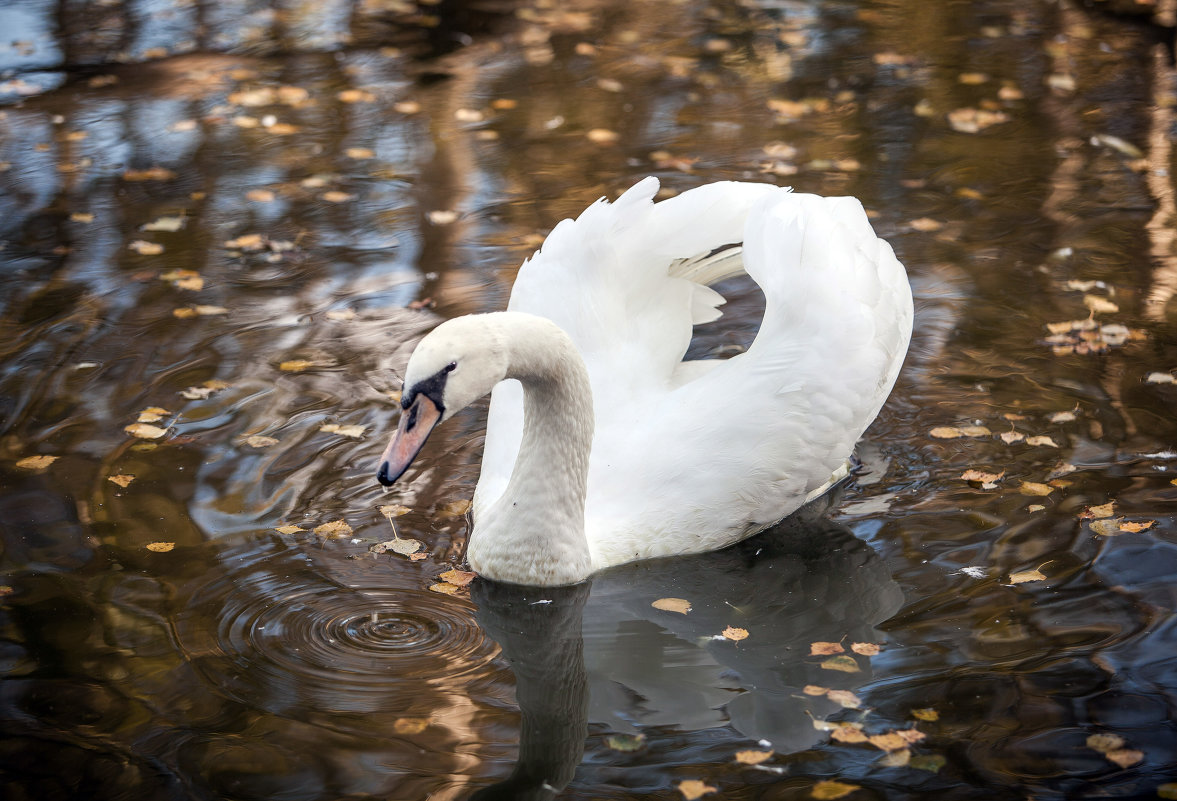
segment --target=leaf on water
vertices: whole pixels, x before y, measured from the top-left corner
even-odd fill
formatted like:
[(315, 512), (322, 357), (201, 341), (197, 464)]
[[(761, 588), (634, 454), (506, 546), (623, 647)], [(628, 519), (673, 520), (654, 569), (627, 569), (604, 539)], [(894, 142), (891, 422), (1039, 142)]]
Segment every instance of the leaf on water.
[(898, 729), (893, 732), (910, 744), (914, 744), (926, 739), (926, 734), (914, 728)]
[(967, 107), (955, 109), (947, 114), (950, 127), (959, 132), (968, 133), (977, 133), (991, 126), (1007, 122), (1011, 118), (1005, 112)]
[(438, 511), (441, 515), (449, 517), (460, 517), (466, 515), (469, 511), (471, 507), (471, 501), (468, 499), (457, 499), (443, 504), (438, 507)]
[(877, 764), (884, 767), (903, 767), (909, 764), (911, 757), (910, 749), (905, 748), (889, 752), (877, 760)]
[(265, 189), (253, 189), (246, 192), (245, 196), (247, 200), (254, 202), (271, 202), (275, 200), (276, 196), (273, 191)]
[(620, 138), (620, 134), (612, 130), (601, 128), (594, 128), (586, 132), (585, 136), (592, 142), (599, 144), (611, 144), (617, 142)]
[(414, 553), (408, 554), (409, 560), (414, 562), (423, 560), (429, 557), (428, 552), (424, 551), (419, 551)]
[(847, 655), (834, 656), (820, 663), (821, 668), (840, 672), (855, 673), (860, 671), (857, 661), (854, 658)]
[(1118, 305), (1104, 297), (1095, 295), (1084, 295), (1084, 304), (1092, 313), (1114, 313), (1119, 311)]
[(363, 160), (370, 159), (375, 157), (375, 153), (371, 148), (357, 147), (353, 147), (345, 149), (345, 155), (350, 158), (358, 160)]
[(944, 426), (932, 428), (929, 433), (932, 437), (942, 439), (949, 439), (965, 437), (976, 438), (988, 437), (992, 434), (991, 430), (984, 426), (978, 425), (972, 425), (968, 426)]
[(1024, 440), (1026, 437), (1025, 433), (1011, 430), (1000, 434), (999, 436), (1004, 443), (1011, 444)]
[(750, 750), (737, 751), (735, 754), (736, 761), (742, 764), (751, 765), (761, 764), (771, 758), (776, 753), (772, 750), (765, 751), (761, 750)]
[(411, 511), (410, 507), (397, 504), (380, 505), (378, 509), (383, 515), (391, 521), (393, 518), (403, 516)]
[(851, 650), (855, 653), (866, 656), (874, 656), (879, 654), (881, 650), (881, 646), (874, 643), (856, 642), (851, 644)]
[(455, 109), (454, 116), (455, 120), (462, 122), (481, 122), (484, 118), (484, 114), (480, 111), (476, 109), (464, 108)]
[(261, 127), (261, 122), (258, 118), (248, 115), (238, 115), (232, 118), (233, 124), (242, 129), (253, 129)]
[(189, 306), (191, 307), (177, 308), (173, 310), (173, 316), (182, 319), (187, 319), (199, 316), (215, 316), (228, 314), (228, 309), (220, 306), (204, 305)]
[(1104, 504), (1086, 507), (1084, 511), (1079, 515), (1079, 519), (1096, 519), (1112, 517), (1115, 513), (1114, 511), (1115, 501), (1113, 500)]
[(184, 269), (174, 269), (166, 272), (160, 275), (160, 279), (171, 282), (177, 288), (194, 291), (198, 291), (202, 289), (204, 285), (204, 281), (200, 274), (195, 271)]
[(1055, 423), (1070, 422), (1078, 419), (1074, 411), (1061, 411), (1051, 414), (1048, 418), (1050, 422)]
[(986, 83), (990, 80), (990, 76), (984, 73), (978, 72), (966, 72), (958, 74), (958, 82), (965, 85), (978, 85)]
[(1024, 583), (1043, 580), (1047, 578), (1040, 569), (1050, 563), (1051, 560), (1034, 569), (1015, 572), (1010, 574), (1010, 584), (1014, 585)]
[(448, 595), (455, 595), (460, 592), (461, 588), (455, 585), (443, 582), (430, 585), (428, 589), (431, 591)]
[(811, 797), (820, 801), (832, 801), (843, 797), (861, 788), (856, 785), (830, 780), (823, 780), (816, 783), (811, 791)]
[(164, 246), (160, 244), (141, 240), (133, 240), (128, 244), (128, 248), (142, 255), (158, 255), (164, 252)]
[(1051, 494), (1056, 489), (1048, 484), (1026, 481), (1022, 481), (1019, 491), (1021, 494), (1029, 496), (1038, 496), (1043, 497)]
[(1031, 504), (1026, 508), (1029, 512), (1033, 513), (1045, 510), (1046, 508), (1043, 504)]
[(810, 656), (826, 656), (836, 654), (844, 653), (844, 648), (839, 642), (816, 641), (811, 644)]
[(423, 732), (429, 725), (429, 720), (426, 718), (398, 718), (393, 725), (394, 730), (397, 734), (404, 735), (414, 735)]
[(279, 370), (287, 372), (302, 372), (315, 367), (320, 366), (318, 362), (302, 359), (283, 361), (279, 365)]
[(1104, 755), (1107, 759), (1122, 768), (1127, 768), (1137, 764), (1144, 759), (1144, 753), (1138, 750), (1124, 749), (1106, 752)]
[(1093, 520), (1089, 524), (1090, 530), (1098, 536), (1111, 537), (1121, 534), (1123, 518), (1102, 518)]
[(322, 199), (332, 203), (343, 203), (352, 200), (355, 196), (351, 194), (337, 190), (329, 190), (321, 195)]
[(370, 92), (358, 89), (346, 89), (337, 93), (336, 97), (342, 102), (350, 104), (359, 103), (370, 103), (376, 101), (376, 96)]
[(20, 459), (16, 464), (18, 468), (35, 471), (43, 470), (49, 467), (55, 461), (60, 457), (49, 455), (35, 455)]
[(1140, 522), (1128, 521), (1121, 522), (1119, 526), (1120, 530), (1130, 533), (1139, 533), (1150, 529), (1156, 524), (1156, 520), (1138, 521)]
[(338, 435), (353, 438), (361, 438), (367, 426), (359, 425), (349, 425), (325, 424), (319, 427), (321, 432), (330, 433), (334, 433)]
[(922, 217), (910, 221), (909, 226), (914, 230), (921, 232), (933, 232), (941, 230), (944, 226), (943, 222), (927, 217)]
[(200, 386), (193, 386), (179, 392), (181, 396), (189, 400), (201, 400), (206, 399), (217, 392), (227, 388), (232, 385), (227, 382), (213, 379), (205, 382)]
[(164, 216), (141, 226), (140, 229), (144, 231), (150, 231), (175, 232), (181, 230), (186, 222), (184, 216)]
[(857, 709), (861, 707), (861, 700), (852, 692), (848, 690), (831, 690), (827, 693), (827, 697), (844, 708), (853, 709)]
[(1077, 471), (1077, 468), (1072, 464), (1066, 462), (1060, 461), (1055, 466), (1047, 477), (1047, 481), (1051, 481)]
[(347, 321), (356, 319), (357, 316), (354, 310), (350, 309), (337, 309), (328, 311), (325, 316), (329, 319), (337, 321)]
[(477, 577), (477, 573), (469, 571), (464, 571), (455, 569), (451, 569), (440, 574), (439, 578), (446, 583), (459, 587), (466, 587)]
[(621, 733), (608, 736), (605, 742), (609, 749), (625, 753), (638, 751), (644, 747), (646, 742), (646, 735), (639, 733), (627, 734), (629, 733)]
[(944, 756), (937, 754), (930, 754), (928, 755), (919, 755), (912, 758), (909, 764), (911, 768), (922, 770), (934, 773), (938, 772), (947, 762)]
[(937, 710), (933, 708), (920, 708), (911, 710), (911, 716), (919, 720), (927, 722), (939, 721), (939, 714)]
[(385, 553), (390, 551), (401, 555), (408, 556), (416, 553), (422, 549), (424, 545), (421, 541), (409, 538), (396, 538), (375, 544), (369, 547), (370, 552), (377, 554)]
[(868, 738), (862, 729), (861, 724), (843, 723), (835, 727), (831, 732), (831, 739), (835, 741), (850, 744), (854, 744), (867, 742)]
[(908, 744), (907, 740), (896, 732), (893, 731), (868, 737), (868, 742), (880, 749), (886, 751), (892, 751), (906, 748)]
[(275, 528), (275, 530), (284, 535), (291, 535), (296, 533), (305, 531), (305, 529), (293, 524), (280, 526)]
[(410, 115), (415, 114), (420, 112), (421, 106), (419, 102), (408, 100), (410, 101), (401, 101), (393, 104), (394, 110), (401, 114)]
[(738, 642), (749, 637), (749, 632), (745, 629), (731, 626), (727, 626), (721, 634), (722, 637), (733, 642)]
[(427, 213), (426, 217), (431, 224), (438, 225), (446, 225), (451, 224), (457, 220), (459, 216), (458, 212), (454, 210), (432, 210)]
[(75, 213), (71, 213), (69, 219), (74, 222), (86, 224), (93, 222), (94, 218), (94, 215), (90, 213), (76, 212)]
[(140, 439), (153, 440), (163, 438), (167, 433), (167, 429), (144, 423), (137, 422), (125, 427), (124, 431), (129, 434)]
[(706, 795), (717, 791), (716, 787), (708, 785), (703, 782), (698, 780), (691, 779), (681, 781), (677, 786), (679, 791), (687, 801), (694, 801)]
[(1168, 782), (1157, 786), (1157, 797), (1164, 799), (1177, 799), (1177, 782)]
[(158, 181), (163, 181), (175, 179), (176, 175), (172, 170), (157, 166), (141, 170), (126, 170), (122, 175), (122, 179), (129, 182)]
[(1096, 733), (1088, 736), (1086, 740), (1087, 747), (1101, 753), (1122, 749), (1125, 744), (1124, 739), (1118, 735), (1110, 733)]
[(227, 241), (223, 242), (223, 247), (234, 250), (259, 251), (266, 247), (266, 239), (260, 234), (255, 233), (251, 234), (246, 234)]
[(1026, 439), (1026, 444), (1033, 446), (1043, 446), (1056, 448), (1060, 447), (1058, 445), (1051, 437), (1043, 435), (1031, 436)]
[(272, 437), (261, 435), (252, 435), (245, 438), (244, 443), (251, 447), (260, 449), (268, 447), (278, 443), (278, 439)]
[(971, 483), (980, 483), (983, 490), (995, 489), (997, 486), (997, 482), (1001, 480), (1005, 474), (1005, 470), (998, 473), (990, 473), (975, 469), (971, 469), (964, 472), (960, 477), (961, 479)]
[(674, 612), (685, 615), (691, 611), (692, 607), (690, 602), (684, 599), (668, 597), (658, 599), (652, 602), (651, 606), (662, 611)]
[(175, 546), (175, 542), (152, 542), (145, 546), (149, 551), (162, 553), (172, 551)]
[(119, 474), (115, 475), (107, 476), (107, 480), (123, 488), (127, 487), (134, 481), (135, 477), (134, 475), (124, 474)]
[(310, 98), (310, 93), (303, 87), (288, 85), (282, 85), (277, 88), (276, 93), (278, 101), (283, 104), (290, 106), (298, 106), (307, 102)]
[(1068, 74), (1055, 73), (1048, 76), (1046, 82), (1051, 89), (1061, 93), (1068, 93), (1075, 91), (1076, 85), (1074, 77)]
[(1159, 384), (1177, 384), (1177, 377), (1176, 377), (1170, 373), (1156, 372), (1150, 372), (1147, 376), (1145, 380), (1148, 383)]
[(802, 690), (804, 694), (811, 696), (823, 696), (829, 692), (829, 688), (816, 685), (806, 685)]
[(313, 529), (313, 533), (327, 539), (338, 539), (348, 537), (352, 535), (353, 531), (352, 527), (341, 519), (336, 521), (332, 521), (318, 526)]

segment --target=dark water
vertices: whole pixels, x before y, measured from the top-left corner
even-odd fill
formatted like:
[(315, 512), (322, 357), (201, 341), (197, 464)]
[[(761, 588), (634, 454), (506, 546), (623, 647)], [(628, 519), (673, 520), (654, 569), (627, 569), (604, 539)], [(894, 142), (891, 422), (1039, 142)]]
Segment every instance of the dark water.
[[(1172, 165), (1174, 86), (1165, 13), (1148, 3), (920, 2), (347, 3), (14, 2), (0, 8), (0, 423), (0, 661), (6, 799), (374, 799), (549, 798), (542, 777), (569, 799), (681, 799), (697, 779), (723, 799), (809, 799), (851, 784), (854, 798), (1175, 798), (1177, 658), (1177, 300)], [(650, 173), (671, 193), (716, 179), (747, 178), (862, 199), (909, 269), (917, 299), (916, 339), (896, 392), (861, 448), (869, 471), (820, 518), (814, 512), (723, 553), (623, 567), (576, 588), (538, 593), (476, 583), (452, 596), (429, 590), (461, 558), (481, 441), (480, 412), (463, 414), (437, 433), (408, 483), (383, 493), (372, 472), (396, 416), (396, 375), (417, 337), (446, 316), (502, 308), (516, 267), (558, 220)], [(719, 353), (747, 341), (757, 324), (757, 292), (736, 283), (724, 322), (697, 338), (696, 353)], [(424, 560), (369, 549), (393, 535), (379, 505), (410, 506), (396, 527), (424, 544)], [(844, 646), (836, 671), (810, 649), (822, 641)], [(691, 601), (687, 616), (650, 607), (665, 596)], [(1001, 475), (992, 488), (961, 478), (967, 469)], [(745, 750), (775, 752), (756, 767), (736, 761)], [(729, 625), (749, 632), (740, 642), (717, 637)], [(910, 741), (857, 741), (899, 731)]]

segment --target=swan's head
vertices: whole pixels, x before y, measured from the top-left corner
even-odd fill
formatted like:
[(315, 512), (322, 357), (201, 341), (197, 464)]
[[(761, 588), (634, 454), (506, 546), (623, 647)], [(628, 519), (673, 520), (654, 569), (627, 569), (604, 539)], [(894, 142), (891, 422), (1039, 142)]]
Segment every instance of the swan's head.
[(424, 444), (434, 427), (487, 393), (507, 375), (508, 357), (492, 319), (496, 315), (472, 315), (446, 321), (431, 332), (416, 347), (407, 365), (401, 401), (402, 413), (398, 428), (382, 456), (377, 476), (381, 484), (389, 487), (404, 473)]

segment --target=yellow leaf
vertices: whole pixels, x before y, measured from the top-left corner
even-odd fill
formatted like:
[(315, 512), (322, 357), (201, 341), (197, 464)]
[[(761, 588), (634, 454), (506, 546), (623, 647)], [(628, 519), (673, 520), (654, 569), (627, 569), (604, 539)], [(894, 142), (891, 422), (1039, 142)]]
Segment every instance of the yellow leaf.
[(362, 102), (373, 102), (377, 99), (375, 95), (367, 91), (355, 89), (348, 89), (337, 92), (337, 98), (342, 102), (350, 104)]
[(652, 602), (651, 606), (659, 610), (679, 613), (684, 615), (691, 611), (692, 607), (689, 601), (684, 599), (667, 597), (658, 599)]
[(859, 655), (870, 656), (878, 655), (882, 649), (878, 644), (872, 643), (855, 642), (851, 644), (851, 650)]
[(844, 653), (844, 648), (840, 643), (823, 641), (811, 642), (811, 648), (810, 655), (821, 655), (823, 656), (835, 654)]
[(1125, 769), (1141, 762), (1144, 758), (1144, 753), (1138, 750), (1123, 749), (1106, 752), (1104, 755), (1108, 760)]
[(358, 160), (364, 160), (374, 158), (375, 154), (374, 151), (368, 148), (358, 147), (354, 147), (345, 149), (345, 154), (350, 158)]
[(141, 226), (141, 230), (150, 231), (176, 232), (183, 228), (185, 220), (184, 216), (164, 216)]
[(958, 74), (958, 82), (967, 85), (979, 85), (987, 82), (991, 79), (987, 74), (979, 72), (967, 72)]
[(644, 745), (646, 741), (646, 736), (640, 733), (628, 734), (623, 733), (610, 735), (606, 740), (606, 744), (610, 749), (622, 752), (632, 752), (640, 750)]
[(317, 366), (317, 362), (302, 359), (281, 362), (279, 365), (280, 370), (288, 372), (301, 372)]
[(256, 251), (263, 249), (266, 241), (262, 235), (256, 233), (243, 235), (231, 240), (228, 240), (223, 243), (224, 248), (236, 250)]
[(123, 180), (130, 182), (153, 181), (157, 181), (170, 180), (175, 178), (176, 174), (170, 170), (160, 167), (154, 167), (142, 170), (127, 170), (122, 175)]
[(60, 457), (49, 455), (36, 455), (34, 456), (26, 457), (15, 463), (18, 468), (30, 470), (42, 470), (47, 468)]
[(343, 519), (332, 521), (318, 526), (313, 529), (314, 533), (319, 536), (330, 539), (335, 539), (347, 537), (353, 535), (353, 529)]
[(254, 202), (272, 202), (276, 197), (274, 192), (266, 189), (254, 189), (248, 191), (245, 196), (247, 200)]
[(970, 469), (961, 474), (960, 478), (965, 481), (972, 483), (980, 483), (982, 489), (996, 489), (997, 483), (1005, 476), (1005, 470), (998, 473), (991, 473), (975, 469)]
[(169, 410), (159, 407), (148, 407), (138, 413), (137, 422), (150, 423), (158, 422), (171, 414)]
[(821, 668), (835, 671), (852, 673), (859, 672), (860, 669), (855, 659), (847, 655), (834, 656), (820, 663)]
[(1046, 496), (1051, 494), (1055, 488), (1049, 485), (1035, 482), (1023, 481), (1019, 489), (1020, 494), (1031, 496)]
[(1157, 788), (1157, 794), (1159, 798), (1166, 799), (1177, 799), (1177, 782), (1169, 782), (1159, 785)]
[(811, 791), (811, 797), (820, 801), (832, 801), (843, 797), (859, 789), (859, 786), (840, 782), (832, 780), (824, 780), (816, 783)]
[(682, 780), (678, 785), (678, 789), (686, 801), (694, 801), (705, 795), (716, 792), (717, 788), (706, 784), (700, 780)]
[(774, 755), (774, 750), (763, 751), (759, 750), (742, 750), (735, 753), (735, 757), (736, 761), (742, 764), (755, 765), (766, 761)]
[(461, 588), (452, 584), (442, 582), (430, 585), (428, 590), (442, 594), (453, 595), (459, 593)]
[(948, 439), (965, 437), (978, 438), (990, 436), (992, 432), (987, 427), (978, 425), (972, 425), (968, 426), (952, 427), (946, 426), (933, 428), (929, 433), (932, 437), (942, 439)]
[(133, 482), (135, 476), (125, 474), (109, 475), (107, 480), (121, 487), (126, 488)]
[(911, 709), (911, 715), (917, 719), (923, 721), (932, 722), (940, 720), (938, 711), (932, 708)]
[(284, 535), (290, 535), (306, 530), (296, 525), (284, 525), (275, 528), (275, 530)]
[(403, 101), (394, 103), (393, 108), (399, 113), (409, 115), (418, 113), (421, 109), (420, 103), (413, 101)]
[(152, 440), (161, 438), (167, 434), (167, 429), (144, 423), (135, 423), (125, 427), (123, 431), (137, 438)]
[(393, 725), (394, 730), (397, 734), (404, 735), (409, 735), (418, 734), (424, 731), (429, 725), (429, 720), (425, 718), (398, 718)]
[(823, 696), (829, 692), (829, 688), (816, 685), (806, 685), (802, 690), (804, 694), (811, 696)]
[(1033, 570), (1028, 570), (1015, 572), (1010, 574), (1010, 584), (1017, 584), (1043, 580), (1047, 578), (1038, 568)]
[(153, 542), (146, 545), (147, 549), (154, 552), (168, 552), (174, 549), (176, 543), (172, 542)]
[(924, 217), (912, 220), (909, 224), (912, 229), (921, 232), (934, 232), (940, 230), (944, 227), (944, 223), (931, 218)]
[(70, 220), (74, 222), (83, 223), (91, 223), (94, 219), (94, 215), (90, 213), (76, 212), (70, 214)]
[(745, 629), (731, 626), (727, 626), (722, 633), (722, 637), (735, 642), (741, 641), (749, 636), (749, 632)]
[(925, 739), (927, 735), (916, 729), (911, 728), (907, 729), (898, 729), (893, 732), (900, 737), (906, 742), (910, 744), (915, 744)]
[(1148, 520), (1139, 522), (1127, 521), (1121, 522), (1119, 526), (1120, 530), (1132, 533), (1138, 533), (1152, 528), (1156, 522), (1155, 520)]

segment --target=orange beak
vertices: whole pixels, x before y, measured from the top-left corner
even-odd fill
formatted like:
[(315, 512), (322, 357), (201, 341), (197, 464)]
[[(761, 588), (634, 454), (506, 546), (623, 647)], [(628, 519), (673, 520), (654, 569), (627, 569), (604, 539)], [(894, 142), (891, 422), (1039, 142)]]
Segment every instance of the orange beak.
[(390, 486), (400, 478), (424, 445), (430, 433), (440, 420), (442, 412), (432, 400), (424, 394), (418, 393), (408, 408), (402, 412), (398, 428), (382, 455), (377, 475), (378, 481), (385, 486)]

